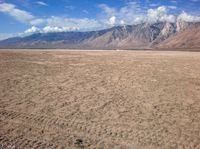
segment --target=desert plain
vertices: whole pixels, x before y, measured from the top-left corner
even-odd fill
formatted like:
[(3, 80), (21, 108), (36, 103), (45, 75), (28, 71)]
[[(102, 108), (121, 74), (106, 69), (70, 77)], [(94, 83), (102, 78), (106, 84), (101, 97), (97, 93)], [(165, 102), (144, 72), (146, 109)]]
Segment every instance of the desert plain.
[(127, 149), (200, 149), (200, 53), (196, 52), (160, 51), (71, 51), (13, 50), (0, 50), (0, 148), (38, 149), (42, 148), (47, 149), (72, 149), (76, 148)]

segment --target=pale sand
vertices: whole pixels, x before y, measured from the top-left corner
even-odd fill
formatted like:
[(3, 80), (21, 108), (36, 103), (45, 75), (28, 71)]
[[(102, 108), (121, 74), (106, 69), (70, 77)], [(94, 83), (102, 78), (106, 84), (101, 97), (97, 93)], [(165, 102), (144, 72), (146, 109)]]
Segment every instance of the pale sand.
[(168, 149), (172, 148), (177, 149), (200, 148), (200, 53), (191, 52), (183, 52), (123, 51), (61, 51), (57, 52), (53, 51), (0, 51), (0, 144), (4, 146), (8, 145), (18, 148), (64, 148), (68, 149), (79, 148), (108, 148), (153, 149)]

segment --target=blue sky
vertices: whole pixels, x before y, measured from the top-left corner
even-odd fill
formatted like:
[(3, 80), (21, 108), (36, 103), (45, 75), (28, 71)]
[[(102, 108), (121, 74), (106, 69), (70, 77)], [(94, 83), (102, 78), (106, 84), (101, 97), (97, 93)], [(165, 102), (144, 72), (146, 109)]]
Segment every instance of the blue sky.
[(200, 0), (132, 0), (0, 0), (0, 39), (16, 35), (28, 34), (36, 32), (48, 32), (65, 31), (78, 30), (82, 31), (87, 30), (96, 30), (111, 27), (115, 25), (136, 24), (147, 21), (151, 22), (160, 21), (165, 21), (174, 22), (178, 17), (183, 19), (186, 21), (200, 21)]

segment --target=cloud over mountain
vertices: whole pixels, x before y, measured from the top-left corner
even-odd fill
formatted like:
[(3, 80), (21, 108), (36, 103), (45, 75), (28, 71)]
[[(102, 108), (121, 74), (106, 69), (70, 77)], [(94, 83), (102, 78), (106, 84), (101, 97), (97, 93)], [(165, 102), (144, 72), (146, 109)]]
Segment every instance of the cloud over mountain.
[(147, 14), (147, 18), (149, 22), (154, 22), (154, 23), (158, 21), (174, 22), (176, 21), (176, 17), (173, 15), (168, 14), (168, 9), (172, 9), (170, 7), (161, 6), (161, 7), (156, 8), (158, 9), (149, 9)]
[[(94, 18), (90, 18), (86, 17), (79, 18), (67, 16), (55, 16), (57, 15), (49, 16), (36, 16), (32, 13), (28, 11), (19, 8), (15, 5), (10, 3), (2, 2), (0, 4), (0, 12), (8, 15), (22, 23), (25, 23), (31, 27), (24, 32), (34, 33), (39, 31), (42, 32), (57, 32), (77, 30), (86, 31), (103, 29), (119, 25), (126, 25), (139, 24), (145, 22), (153, 23), (158, 22), (172, 22), (170, 23), (176, 22), (177, 19), (181, 19), (182, 21), (191, 22), (196, 22), (200, 21), (200, 17), (191, 15), (184, 11), (180, 14), (170, 13), (178, 8), (172, 5), (167, 6), (160, 6), (156, 4), (150, 6), (155, 8), (151, 8), (142, 6), (141, 5), (140, 1), (129, 1), (123, 6), (118, 8), (114, 7), (111, 7), (106, 4), (97, 4), (100, 11)], [(42, 1), (35, 1), (39, 5), (47, 6), (48, 4)], [(89, 12), (86, 9), (85, 12)], [(82, 13), (86, 14), (88, 13), (84, 13), (82, 10)]]
[(183, 12), (178, 16), (178, 19), (181, 19), (182, 21), (191, 22), (200, 22), (200, 17), (198, 16), (194, 16), (187, 14), (189, 13)]

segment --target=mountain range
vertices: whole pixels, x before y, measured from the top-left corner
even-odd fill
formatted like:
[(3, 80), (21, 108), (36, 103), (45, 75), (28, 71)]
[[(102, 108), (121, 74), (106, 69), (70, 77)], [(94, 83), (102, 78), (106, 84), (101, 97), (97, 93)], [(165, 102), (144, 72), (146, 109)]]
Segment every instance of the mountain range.
[(117, 26), (107, 29), (97, 31), (79, 32), (65, 32), (43, 33), (38, 33), (34, 34), (24, 37), (15, 37), (0, 41), (0, 48), (47, 48), (80, 49), (149, 49), (153, 48), (162, 49), (169, 49), (174, 48), (178, 49), (187, 48), (191, 49), (196, 48), (200, 48), (200, 23), (189, 22), (185, 22), (181, 20), (178, 20), (174, 23), (165, 22), (149, 23), (145, 23), (134, 25)]

